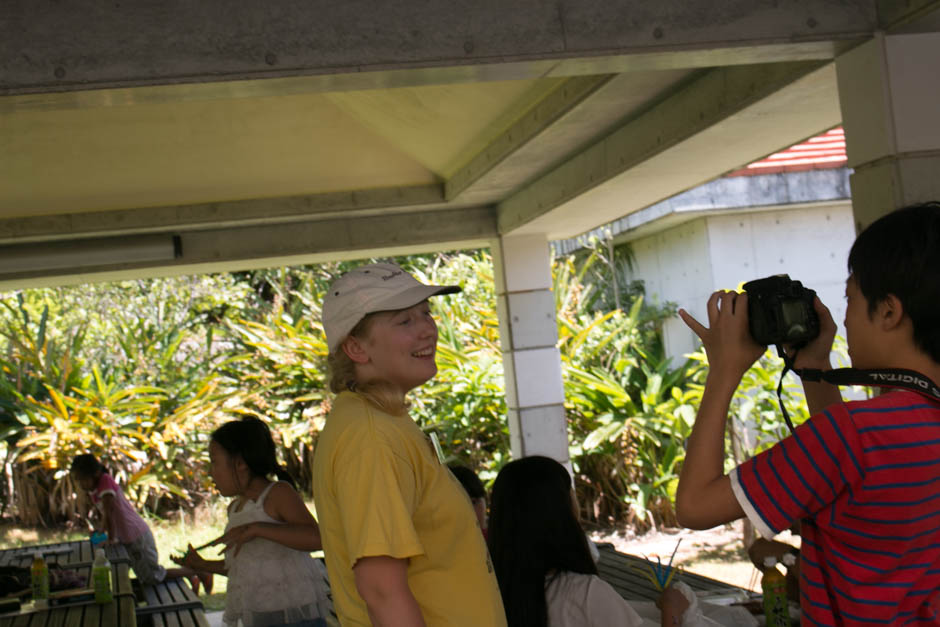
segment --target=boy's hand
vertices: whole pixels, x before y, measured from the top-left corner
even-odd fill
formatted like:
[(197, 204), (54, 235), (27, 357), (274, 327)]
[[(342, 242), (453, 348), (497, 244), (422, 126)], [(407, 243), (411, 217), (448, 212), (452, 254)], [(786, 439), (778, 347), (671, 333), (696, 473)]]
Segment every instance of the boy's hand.
[[(799, 369), (810, 368), (825, 370), (831, 369), (830, 356), (837, 328), (830, 311), (817, 296), (814, 300), (814, 308), (818, 316), (820, 330), (819, 335), (805, 346), (798, 350), (794, 366)], [(787, 355), (792, 355), (793, 350), (791, 346), (784, 346)]]
[(709, 372), (739, 380), (750, 367), (765, 352), (765, 347), (755, 343), (750, 334), (748, 325), (747, 294), (721, 290), (712, 294), (707, 303), (707, 308), (709, 327), (705, 327), (683, 309), (678, 310), (679, 316), (702, 341), (709, 362)]

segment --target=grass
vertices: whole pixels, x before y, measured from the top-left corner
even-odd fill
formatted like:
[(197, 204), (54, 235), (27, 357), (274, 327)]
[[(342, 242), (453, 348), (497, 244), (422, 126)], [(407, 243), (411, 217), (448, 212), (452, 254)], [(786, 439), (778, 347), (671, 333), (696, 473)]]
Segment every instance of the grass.
[[(223, 534), (227, 517), (226, 509), (228, 500), (215, 499), (197, 508), (192, 512), (183, 512), (171, 519), (146, 518), (155, 538), (161, 563), (168, 568), (177, 566), (170, 559), (170, 555), (182, 555), (189, 544), (199, 546), (216, 538)], [(213, 592), (210, 596), (200, 589), (200, 597), (208, 611), (223, 610), (225, 606), (227, 578), (223, 576), (215, 576), (214, 581)], [(220, 553), (213, 547), (199, 552), (205, 559), (221, 559)]]

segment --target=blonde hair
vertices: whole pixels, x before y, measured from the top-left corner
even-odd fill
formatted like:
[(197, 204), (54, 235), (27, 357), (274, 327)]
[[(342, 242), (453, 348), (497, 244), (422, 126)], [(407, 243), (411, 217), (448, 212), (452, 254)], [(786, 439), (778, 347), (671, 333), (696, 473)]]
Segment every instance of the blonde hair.
[[(355, 364), (344, 351), (342, 347), (346, 339), (345, 337), (338, 345), (334, 352), (329, 354), (327, 362), (330, 373), (329, 387), (331, 392), (338, 394), (344, 391), (354, 391), (379, 409), (389, 414), (398, 415), (405, 414), (410, 405), (398, 389), (387, 381), (375, 380), (363, 382), (357, 380)], [(366, 338), (374, 314), (369, 314), (360, 321), (352, 330), (347, 337)]]

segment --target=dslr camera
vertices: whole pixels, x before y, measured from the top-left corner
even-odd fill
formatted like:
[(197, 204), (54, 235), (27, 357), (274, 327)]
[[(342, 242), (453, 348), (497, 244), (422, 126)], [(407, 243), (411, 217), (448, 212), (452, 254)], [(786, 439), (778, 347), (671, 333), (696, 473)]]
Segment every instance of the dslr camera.
[(791, 280), (787, 274), (781, 274), (748, 282), (743, 287), (748, 296), (749, 332), (757, 344), (767, 345), (791, 344), (798, 349), (819, 335), (819, 318), (813, 306), (815, 291), (804, 287), (799, 281)]

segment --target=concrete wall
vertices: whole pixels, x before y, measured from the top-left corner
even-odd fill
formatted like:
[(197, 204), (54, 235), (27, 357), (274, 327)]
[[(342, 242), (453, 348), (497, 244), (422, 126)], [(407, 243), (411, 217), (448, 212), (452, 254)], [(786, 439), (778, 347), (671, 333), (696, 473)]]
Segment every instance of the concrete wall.
[[(698, 315), (699, 310), (704, 311), (704, 304), (715, 285), (709, 249), (706, 218), (701, 218), (631, 242), (635, 256), (634, 277), (645, 281), (647, 297), (653, 302), (660, 303), (672, 302)], [(664, 336), (667, 354), (673, 358), (674, 363), (679, 363), (683, 355), (695, 349), (693, 337), (678, 317), (665, 321)]]
[[(635, 256), (634, 278), (645, 280), (647, 297), (657, 303), (672, 302), (687, 309), (703, 322), (706, 318), (705, 303), (709, 295), (717, 289), (736, 289), (746, 281), (775, 274), (786, 273), (816, 291), (831, 311), (841, 332), (845, 310), (844, 287), (847, 254), (855, 236), (851, 203), (843, 201), (807, 207), (735, 213), (702, 217), (631, 242)], [(667, 354), (678, 364), (697, 344), (694, 336), (677, 317), (666, 321), (664, 331)]]

